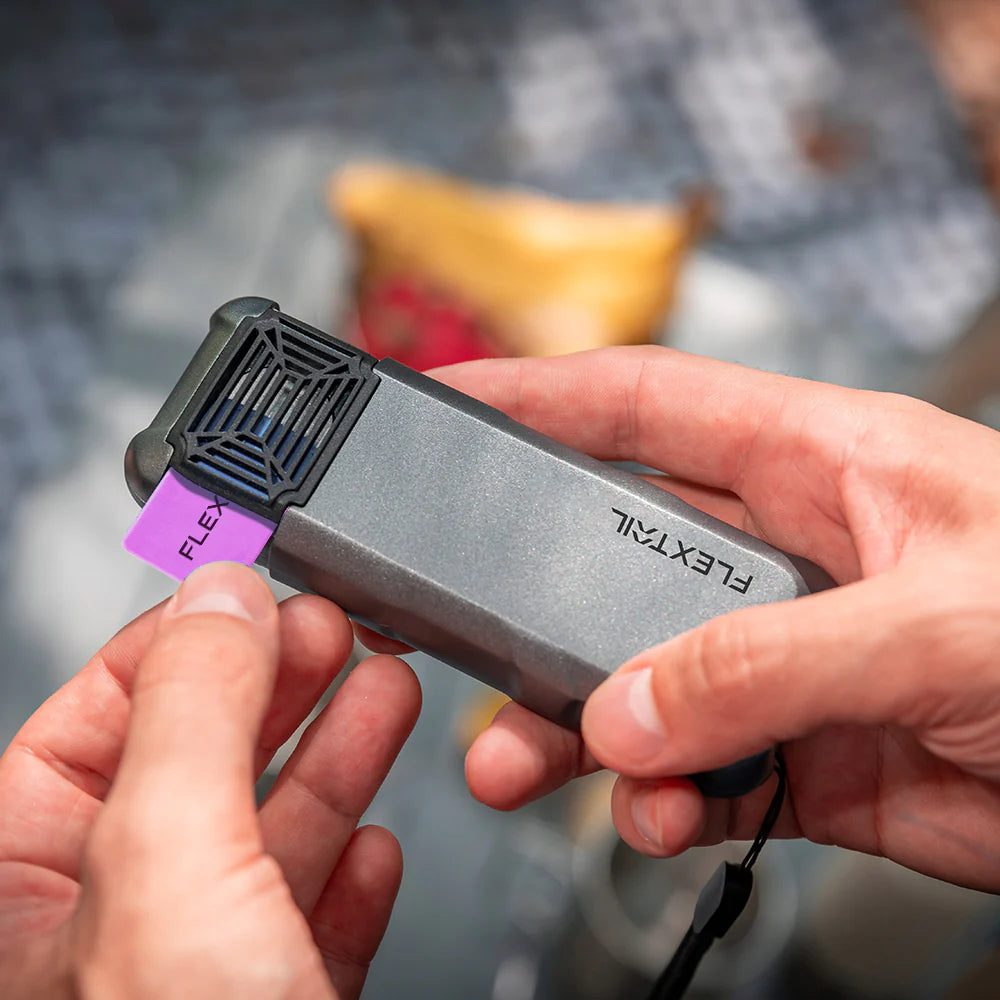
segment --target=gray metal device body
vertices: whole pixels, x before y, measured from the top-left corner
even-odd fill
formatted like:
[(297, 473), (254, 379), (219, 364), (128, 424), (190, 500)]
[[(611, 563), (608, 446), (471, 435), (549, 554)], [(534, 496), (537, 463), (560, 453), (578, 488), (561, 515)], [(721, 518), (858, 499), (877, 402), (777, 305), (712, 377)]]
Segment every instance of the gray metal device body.
[[(584, 701), (599, 683), (630, 657), (719, 615), (748, 605), (792, 599), (830, 584), (823, 572), (699, 511), (643, 479), (582, 454), (520, 424), (500, 412), (392, 360), (377, 362), (378, 387), (305, 504), (286, 508), (261, 560), (274, 578), (297, 589), (327, 596), (358, 620), (461, 669), (553, 721), (576, 727)], [(165, 428), (178, 417), (194, 380), (203, 374), (222, 337), (250, 307), (243, 305), (234, 316), (213, 317), (213, 332), (152, 425), (134, 440), (125, 463), (132, 492), (143, 502), (166, 469)], [(769, 759), (766, 755), (702, 777), (701, 786), (712, 794), (731, 795), (748, 790), (769, 774)]]

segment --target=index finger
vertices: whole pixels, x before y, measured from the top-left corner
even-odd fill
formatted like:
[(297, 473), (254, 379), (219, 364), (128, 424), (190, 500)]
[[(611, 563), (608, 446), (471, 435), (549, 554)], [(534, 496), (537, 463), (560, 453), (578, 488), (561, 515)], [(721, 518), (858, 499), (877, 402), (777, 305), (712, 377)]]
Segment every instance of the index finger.
[(631, 460), (707, 486), (738, 492), (756, 439), (762, 427), (798, 432), (804, 410), (822, 405), (841, 406), (850, 390), (769, 373), (653, 345), (602, 349), (554, 357), (480, 360), (436, 369), (427, 374), (500, 410), (518, 420), (577, 449), (604, 460)]

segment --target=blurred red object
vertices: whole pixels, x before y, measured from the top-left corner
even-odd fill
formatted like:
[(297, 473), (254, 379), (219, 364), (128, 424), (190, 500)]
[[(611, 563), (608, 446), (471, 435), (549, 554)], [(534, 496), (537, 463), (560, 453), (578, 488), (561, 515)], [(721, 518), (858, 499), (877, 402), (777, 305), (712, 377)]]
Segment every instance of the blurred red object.
[(389, 278), (366, 289), (357, 306), (356, 328), (352, 339), (377, 357), (391, 356), (420, 371), (455, 363), (500, 355), (473, 312), (414, 279)]

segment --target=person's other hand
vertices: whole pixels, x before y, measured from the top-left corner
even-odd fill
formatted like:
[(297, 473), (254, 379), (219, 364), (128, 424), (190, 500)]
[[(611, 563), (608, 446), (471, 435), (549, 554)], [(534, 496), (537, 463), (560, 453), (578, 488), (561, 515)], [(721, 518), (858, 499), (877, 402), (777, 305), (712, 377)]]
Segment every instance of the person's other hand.
[(308, 714), (350, 654), (352, 630), (343, 612), (318, 597), (296, 596), (278, 607), (265, 583), (246, 567), (218, 563), (193, 573), (170, 601), (132, 622), (33, 715), (0, 759), (0, 990), (6, 998), (276, 998), (357, 998), (389, 917), (401, 875), (400, 847), (381, 827), (355, 828), (420, 712), (420, 687), (405, 662), (379, 655), (359, 664), (308, 730), (258, 810), (253, 785), (274, 753)]
[(601, 350), (562, 358), (484, 361), (436, 371), (434, 376), (601, 460), (633, 460), (677, 477), (662, 483), (694, 505), (828, 570), (843, 587), (786, 604), (755, 607), (719, 618), (632, 659), (590, 698), (583, 714), (584, 747), (578, 737), (509, 704), (470, 750), (465, 771), (474, 796), (500, 809), (514, 808), (600, 763), (622, 774), (612, 799), (616, 826), (630, 844), (652, 855), (673, 855), (691, 844), (753, 837), (773, 789), (769, 784), (741, 801), (705, 801), (682, 775), (727, 764), (783, 742), (791, 790), (776, 832), (887, 856), (913, 868), (959, 883), (1000, 891), (1000, 468), (1000, 434), (906, 397), (862, 392), (773, 375), (655, 347)]

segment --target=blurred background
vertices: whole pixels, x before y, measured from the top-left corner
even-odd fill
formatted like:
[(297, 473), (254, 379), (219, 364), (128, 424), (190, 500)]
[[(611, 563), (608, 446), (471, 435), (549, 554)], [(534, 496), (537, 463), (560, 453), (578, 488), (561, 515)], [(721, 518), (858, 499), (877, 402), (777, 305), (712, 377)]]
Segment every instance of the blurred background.
[[(369, 1), (103, 0), (10, 2), (0, 7), (0, 513), (0, 743), (123, 622), (170, 592), (169, 581), (124, 553), (119, 542), (136, 513), (120, 472), (126, 442), (153, 414), (224, 300), (249, 293), (270, 296), (299, 318), (419, 367), (472, 356), (558, 352), (601, 344), (652, 341), (810, 378), (911, 393), (996, 426), (1000, 421), (1000, 7), (989, 0), (663, 0)], [(493, 814), (470, 799), (461, 776), (464, 749), (498, 704), (474, 682), (415, 654), (427, 706), (415, 734), (371, 812), (400, 836), (408, 866), (403, 890), (366, 997), (639, 998), (685, 928), (698, 890), (721, 852), (700, 849), (672, 862), (651, 862), (622, 847), (609, 824), (607, 779), (598, 775), (513, 816)], [(755, 904), (701, 968), (697, 997), (997, 997), (1000, 973), (983, 964), (1000, 939), (1000, 903), (857, 855), (800, 844), (770, 843), (763, 854)]]

